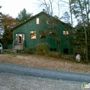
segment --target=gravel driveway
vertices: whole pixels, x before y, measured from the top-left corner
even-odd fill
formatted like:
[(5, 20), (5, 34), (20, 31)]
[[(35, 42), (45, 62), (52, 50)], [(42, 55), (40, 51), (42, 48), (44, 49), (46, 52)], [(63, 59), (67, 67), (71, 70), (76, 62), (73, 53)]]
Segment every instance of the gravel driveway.
[(14, 74), (4, 73), (0, 73), (0, 90), (84, 90), (81, 88), (82, 82), (68, 81), (56, 80), (44, 78), (37, 77), (27, 76), (23, 76)]

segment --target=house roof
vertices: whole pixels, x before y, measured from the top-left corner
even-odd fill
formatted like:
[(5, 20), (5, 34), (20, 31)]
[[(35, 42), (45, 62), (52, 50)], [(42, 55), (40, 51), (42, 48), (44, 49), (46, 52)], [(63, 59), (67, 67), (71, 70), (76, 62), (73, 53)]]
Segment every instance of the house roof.
[[(25, 20), (11, 29), (11, 31), (12, 31), (17, 28), (21, 26), (27, 22), (33, 19), (41, 14), (44, 14), (51, 17), (51, 15), (47, 14), (47, 13), (43, 11), (39, 13), (34, 16), (31, 17), (26, 20)], [(54, 17), (52, 18), (54, 18), (61, 22), (63, 24), (71, 26), (69, 24), (65, 23)]]

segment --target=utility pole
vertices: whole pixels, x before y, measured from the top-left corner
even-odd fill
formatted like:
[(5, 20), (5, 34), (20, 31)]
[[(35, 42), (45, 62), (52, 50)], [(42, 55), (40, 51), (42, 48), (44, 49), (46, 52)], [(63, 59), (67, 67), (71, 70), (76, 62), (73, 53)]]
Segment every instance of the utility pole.
[[(0, 12), (0, 40), (3, 36), (4, 32), (4, 27), (2, 23), (3, 18), (2, 17), (2, 12)], [(0, 6), (0, 10), (2, 7), (3, 6)]]

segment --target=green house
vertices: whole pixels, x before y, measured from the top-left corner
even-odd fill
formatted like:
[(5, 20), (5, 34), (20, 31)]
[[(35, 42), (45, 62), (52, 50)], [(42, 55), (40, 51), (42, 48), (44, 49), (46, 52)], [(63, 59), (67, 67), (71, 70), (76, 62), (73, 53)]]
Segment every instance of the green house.
[(73, 49), (70, 42), (71, 42), (71, 40), (69, 36), (71, 31), (71, 29), (70, 25), (66, 24), (63, 22), (54, 17), (51, 16), (43, 11), (38, 14), (26, 20), (12, 29), (13, 33), (13, 45), (12, 43), (13, 49), (18, 49), (29, 48), (34, 47), (39, 43), (47, 43), (49, 44), (49, 48), (48, 49), (52, 51), (56, 51), (60, 50), (60, 53), (65, 54), (71, 54), (73, 53)]

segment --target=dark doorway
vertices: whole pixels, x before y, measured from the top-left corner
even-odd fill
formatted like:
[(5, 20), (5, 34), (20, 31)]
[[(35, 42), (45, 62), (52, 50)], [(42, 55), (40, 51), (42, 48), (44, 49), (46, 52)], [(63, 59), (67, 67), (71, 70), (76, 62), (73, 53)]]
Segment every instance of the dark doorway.
[(19, 36), (19, 43), (21, 43), (22, 38), (23, 37)]

